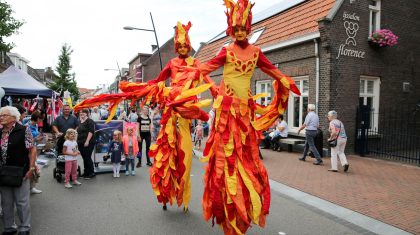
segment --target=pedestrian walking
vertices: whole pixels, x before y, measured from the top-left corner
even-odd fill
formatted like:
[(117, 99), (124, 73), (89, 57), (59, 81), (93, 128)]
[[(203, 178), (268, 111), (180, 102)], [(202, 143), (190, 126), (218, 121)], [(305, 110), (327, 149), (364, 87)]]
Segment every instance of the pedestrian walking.
[(199, 120), (198, 119), (197, 124), (194, 131), (195, 139), (195, 148), (198, 150), (200, 150), (201, 146), (201, 142), (203, 138), (203, 129), (202, 122), (203, 121)]
[[(39, 113), (35, 112), (31, 115), (31, 117), (30, 121), (25, 125), (31, 130), (32, 135), (34, 139), (34, 144), (36, 147), (38, 143), (44, 139), (43, 135), (39, 132), (38, 127), (38, 123), (41, 119), (39, 115)], [(31, 189), (31, 194), (38, 194), (43, 192), (35, 187), (38, 182), (39, 177), (40, 173), (40, 169), (38, 165), (35, 163), (35, 170), (36, 174), (33, 176), (38, 176), (32, 178), (30, 187)]]
[[(145, 141), (146, 148), (145, 155), (146, 153), (147, 166), (152, 166), (152, 164), (150, 160), (149, 153), (151, 142), (151, 134), (152, 122), (150, 117), (149, 116), (149, 110), (147, 106), (144, 106), (141, 111), (141, 113), (137, 120), (139, 124), (139, 129), (140, 137), (138, 145), (139, 145), (139, 150), (142, 154), (142, 149), (143, 141)], [(141, 154), (138, 162), (137, 167), (141, 167)]]
[(127, 116), (129, 122), (137, 122), (138, 118), (138, 116), (136, 112), (135, 108), (133, 108), (128, 116), (128, 118)]
[(316, 165), (320, 165), (324, 164), (317, 149), (315, 145), (315, 138), (317, 134), (317, 129), (319, 126), (319, 117), (315, 112), (315, 105), (313, 104), (308, 104), (308, 109), (307, 107), (308, 114), (306, 115), (304, 123), (300, 126), (298, 130), (298, 134), (299, 134), (301, 130), (305, 129), (305, 132), (306, 138), (303, 156), (298, 160), (305, 161), (307, 154), (308, 156), (308, 151), (311, 150), (314, 155), (317, 161), (312, 164)]
[[(139, 151), (138, 143), (136, 135), (132, 126), (130, 126), (126, 128), (126, 133), (123, 137), (123, 148), (125, 156), (125, 166), (126, 172), (125, 170), (125, 175), (128, 176), (131, 174), (133, 177), (135, 174), (135, 170), (134, 166), (135, 158), (137, 155)], [(131, 166), (131, 171), (129, 171), (129, 166)]]
[(117, 130), (113, 132), (113, 140), (111, 141), (108, 153), (111, 157), (111, 161), (113, 165), (113, 177), (115, 178), (119, 178), (120, 176), (120, 170), (123, 152), (123, 150), (122, 133)]
[(153, 110), (151, 120), (152, 118), (152, 140), (155, 141), (156, 141), (158, 134), (160, 131), (161, 126), (160, 122), (162, 117), (161, 114), (161, 110), (160, 112), (159, 106), (156, 106)]
[(72, 188), (72, 185), (70, 183), (70, 174), (72, 178), (72, 183), (75, 185), (81, 185), (81, 184), (77, 179), (77, 170), (78, 166), (77, 161), (77, 157), (80, 156), (80, 151), (78, 150), (77, 135), (77, 131), (74, 129), (69, 128), (66, 132), (65, 137), (65, 141), (63, 145), (63, 153), (65, 156), (65, 185), (63, 185), (67, 188)]
[(98, 107), (94, 107), (91, 113), (90, 112), (90, 117), (93, 121), (97, 121), (101, 120), (101, 116), (99, 112)]
[(345, 130), (344, 125), (341, 121), (337, 119), (337, 112), (333, 110), (328, 112), (328, 120), (330, 121), (329, 126), (330, 137), (327, 139), (330, 144), (331, 150), (331, 169), (328, 169), (329, 171), (336, 172), (338, 171), (337, 164), (337, 155), (340, 159), (340, 162), (344, 168), (344, 172), (347, 172), (349, 168), (349, 165), (345, 154), (344, 153), (347, 140), (347, 136)]

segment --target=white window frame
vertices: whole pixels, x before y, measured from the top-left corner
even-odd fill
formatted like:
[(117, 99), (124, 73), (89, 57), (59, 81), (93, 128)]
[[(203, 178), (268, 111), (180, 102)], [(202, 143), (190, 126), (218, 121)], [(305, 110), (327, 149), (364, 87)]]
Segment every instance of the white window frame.
[(265, 28), (262, 28), (255, 30), (249, 38), (249, 40), (248, 40), (250, 44), (254, 44), (259, 38), (262, 34)]
[[(381, 0), (371, 0), (375, 2), (375, 5), (369, 5), (369, 33), (368, 37), (375, 31), (380, 29), (381, 9)], [(374, 27), (372, 27), (373, 15), (374, 11), (376, 13), (375, 17), (375, 21), (376, 23)]]
[[(272, 80), (263, 80), (259, 81), (256, 81), (256, 94), (265, 93), (269, 94), (267, 95), (269, 96), (263, 97), (265, 101), (262, 104), (262, 98), (257, 99), (256, 102), (257, 103), (261, 105), (265, 105), (265, 106), (270, 104), (272, 100), (272, 95), (273, 91)], [(264, 89), (262, 89), (262, 88), (264, 84)], [(270, 89), (267, 88), (270, 87)], [(267, 91), (270, 90), (270, 92)]]
[[(300, 97), (295, 94), (292, 92), (290, 92), (287, 111), (287, 121), (289, 129), (289, 132), (293, 133), (297, 133), (298, 129), (303, 123), (305, 119), (305, 114), (306, 110), (304, 110), (303, 103), (303, 97), (307, 97), (309, 102), (309, 76), (300, 76), (298, 77), (294, 77), (292, 78), (295, 82), (299, 89), (301, 93)], [(295, 97), (299, 97), (299, 123), (298, 123), (295, 128), (294, 117), (294, 111), (295, 107), (294, 100)], [(305, 79), (308, 83), (308, 87), (307, 91), (303, 91), (303, 81), (305, 81)]]
[[(378, 130), (379, 110), (380, 88), (380, 83), (381, 85), (380, 77), (369, 76), (361, 75), (360, 78), (360, 84), (363, 80), (364, 82), (364, 89), (362, 92), (359, 88), (359, 98), (363, 98), (364, 100), (363, 105), (367, 105), (367, 98), (369, 97), (373, 98), (372, 101), (372, 111), (374, 114), (373, 126), (371, 124), (371, 128)], [(367, 81), (373, 81), (373, 93), (368, 93), (367, 90)]]

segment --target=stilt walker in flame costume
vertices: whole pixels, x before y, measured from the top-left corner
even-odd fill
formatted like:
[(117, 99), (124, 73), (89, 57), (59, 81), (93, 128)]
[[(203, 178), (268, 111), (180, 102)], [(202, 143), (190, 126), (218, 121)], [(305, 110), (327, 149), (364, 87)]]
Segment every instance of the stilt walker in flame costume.
[[(161, 122), (162, 126), (157, 138), (156, 143), (151, 148), (149, 154), (156, 159), (150, 171), (150, 178), (154, 192), (157, 196), (158, 201), (163, 204), (163, 209), (166, 210), (166, 205), (168, 202), (172, 205), (174, 199), (178, 205), (184, 204), (184, 211), (188, 211), (188, 207), (191, 194), (191, 189), (190, 176), (192, 160), (192, 142), (190, 130), (191, 130), (191, 118), (180, 117), (178, 113), (173, 111), (170, 107), (165, 107), (163, 111)], [(178, 91), (182, 94), (195, 87), (204, 80), (207, 83), (213, 84), (210, 78), (201, 76), (199, 71), (192, 72), (184, 67), (198, 67), (198, 61), (187, 54), (192, 50), (188, 34), (191, 24), (183, 25), (178, 21), (174, 38), (175, 50), (179, 55), (168, 63), (156, 79), (149, 82), (150, 85), (171, 78), (171, 88)], [(213, 95), (216, 96), (217, 90), (213, 85), (210, 89)], [(186, 103), (187, 105), (196, 102), (196, 100), (192, 100)], [(204, 115), (209, 119), (205, 112)]]
[[(151, 184), (159, 202), (164, 204), (162, 209), (166, 210), (166, 204), (176, 202), (179, 206), (184, 204), (184, 210), (187, 211), (191, 193), (190, 174), (192, 159), (192, 143), (190, 129), (190, 119), (200, 119), (204, 121), (208, 121), (208, 115), (200, 107), (211, 105), (211, 100), (198, 101), (196, 95), (210, 88), (211, 93), (216, 97), (217, 89), (209, 77), (203, 77), (197, 68), (199, 62), (187, 54), (192, 50), (188, 34), (191, 24), (183, 25), (177, 22), (175, 38), (175, 50), (179, 55), (168, 63), (156, 79), (145, 83), (138, 83), (120, 82), (120, 88), (123, 93), (115, 94), (102, 94), (86, 100), (75, 106), (75, 111), (109, 102), (111, 111), (107, 121), (111, 120), (115, 113), (118, 103), (127, 99), (132, 100), (131, 106), (139, 99), (144, 97), (143, 104), (147, 104), (152, 101), (159, 104), (163, 112), (160, 124), (162, 125), (155, 144), (150, 148), (149, 155), (155, 159), (150, 171)], [(164, 81), (171, 77), (171, 87), (165, 87)], [(196, 86), (203, 81), (208, 84)]]
[[(251, 9), (253, 4), (246, 0), (240, 0), (236, 3), (231, 0), (225, 0), (227, 11), (228, 27), (226, 33), (234, 38), (235, 42), (223, 48), (219, 54), (213, 59), (199, 67), (204, 76), (224, 65), (223, 79), (220, 85), (218, 96), (213, 105), (216, 112), (212, 128), (204, 152), (205, 159), (209, 161), (204, 178), (205, 187), (202, 204), (205, 220), (214, 219), (223, 229), (225, 234), (244, 234), (252, 222), (262, 227), (265, 225), (266, 217), (269, 212), (270, 200), (270, 191), (269, 182), (266, 170), (259, 157), (258, 141), (261, 137), (261, 131), (266, 129), (274, 123), (279, 114), (285, 111), (290, 90), (300, 96), (300, 93), (292, 79), (286, 76), (270, 63), (259, 48), (248, 43), (247, 36), (251, 31), (252, 14)], [(275, 94), (272, 103), (268, 106), (260, 106), (253, 101), (261, 96), (252, 96), (250, 82), (256, 66), (274, 79), (273, 86)], [(257, 119), (256, 114), (261, 114)]]

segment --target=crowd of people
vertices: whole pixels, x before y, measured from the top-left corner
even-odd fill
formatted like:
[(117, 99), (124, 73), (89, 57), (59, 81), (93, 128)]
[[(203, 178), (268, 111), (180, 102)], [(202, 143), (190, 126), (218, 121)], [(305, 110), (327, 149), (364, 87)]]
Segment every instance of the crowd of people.
[[(150, 112), (148, 107), (142, 106), (139, 114), (137, 107), (133, 107), (127, 115), (121, 108), (113, 118), (136, 124), (137, 130), (128, 124), (125, 134), (114, 130), (108, 150), (113, 166), (113, 177), (120, 177), (121, 162), (125, 162), (125, 173), (127, 177), (136, 175), (134, 159), (138, 158), (137, 168), (141, 167), (143, 140), (145, 144), (146, 165), (150, 167), (150, 179), (153, 190), (166, 211), (166, 203), (184, 205), (184, 212), (188, 211), (188, 205), (191, 194), (190, 172), (192, 163), (193, 133), (195, 149), (200, 149), (204, 134), (204, 128), (202, 120), (206, 121), (209, 115), (200, 108), (206, 103), (183, 95), (192, 91), (200, 93), (209, 88), (214, 100), (211, 112), (211, 131), (204, 150), (203, 160), (208, 162), (204, 173), (203, 213), (205, 221), (211, 219), (221, 226), (226, 234), (245, 234), (252, 222), (263, 227), (269, 211), (271, 197), (268, 174), (261, 160), (261, 153), (258, 147), (262, 131), (266, 130), (274, 123), (270, 131), (266, 132), (264, 140), (265, 147), (280, 150), (279, 140), (288, 137), (289, 131), (283, 116), (290, 92), (301, 95), (294, 81), (279, 71), (266, 57), (261, 49), (249, 43), (247, 37), (251, 31), (252, 14), (251, 9), (253, 4), (245, 0), (236, 2), (225, 1), (228, 26), (226, 32), (235, 41), (220, 50), (216, 57), (203, 64), (188, 55), (192, 48), (188, 34), (191, 24), (183, 25), (178, 21), (175, 32), (175, 50), (179, 56), (172, 59), (155, 79), (146, 83), (141, 87), (152, 87), (159, 91), (158, 83), (171, 79), (171, 89), (161, 103), (167, 106), (162, 110), (157, 108)], [(0, 176), (1, 187), (4, 229), (3, 234), (30, 234), (30, 211), (29, 198), (31, 187), (38, 177), (36, 163), (36, 143), (39, 139), (35, 127), (38, 116), (25, 127), (19, 123), (21, 113), (14, 107), (7, 106), (0, 109), (1, 139), (1, 151), (0, 166), (2, 170), (14, 167), (15, 171), (22, 172), (21, 177), (16, 177), (6, 185)], [(94, 123), (98, 120), (107, 120), (110, 114), (106, 106), (80, 110), (78, 117), (74, 116), (69, 105), (64, 105), (62, 114), (55, 119), (52, 125), (53, 134), (57, 136), (57, 152), (65, 156), (65, 188), (71, 188), (75, 185), (81, 185), (77, 178), (77, 160), (80, 156), (83, 160), (83, 178), (88, 179), (95, 177), (94, 164), (91, 157), (94, 146)], [(337, 119), (337, 112), (331, 110), (328, 114), (330, 135), (328, 139), (331, 147), (331, 172), (337, 172), (337, 156), (346, 172), (350, 168), (344, 153), (347, 138), (343, 123)], [(257, 66), (262, 71), (274, 79), (272, 103), (265, 107), (257, 107), (251, 93), (251, 79)], [(319, 118), (315, 111), (315, 105), (309, 104), (305, 121), (296, 134), (305, 129), (306, 140), (303, 155), (299, 160), (304, 161), (310, 149), (316, 159), (315, 165), (322, 165), (323, 162), (314, 142), (319, 126)], [(207, 75), (223, 66), (223, 79), (218, 87)], [(14, 217), (15, 205), (21, 222), (17, 230)], [(192, 119), (198, 119), (192, 130)], [(130, 92), (124, 92), (118, 99), (123, 95), (130, 97)], [(204, 81), (209, 86), (199, 85)], [(153, 164), (149, 157), (155, 157)], [(157, 143), (151, 146), (153, 139)]]

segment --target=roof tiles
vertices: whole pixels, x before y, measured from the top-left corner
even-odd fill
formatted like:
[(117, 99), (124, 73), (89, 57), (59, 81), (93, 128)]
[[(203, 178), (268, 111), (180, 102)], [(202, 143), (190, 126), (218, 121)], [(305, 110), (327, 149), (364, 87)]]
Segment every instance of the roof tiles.
[[(272, 45), (288, 39), (294, 38), (299, 36), (318, 31), (318, 24), (317, 20), (326, 17), (336, 0), (308, 0), (264, 20), (258, 22), (251, 27), (255, 30), (265, 27), (264, 31), (254, 45), (261, 47)], [(216, 56), (223, 45), (230, 37), (226, 37), (203, 46), (195, 57), (204, 63)]]

